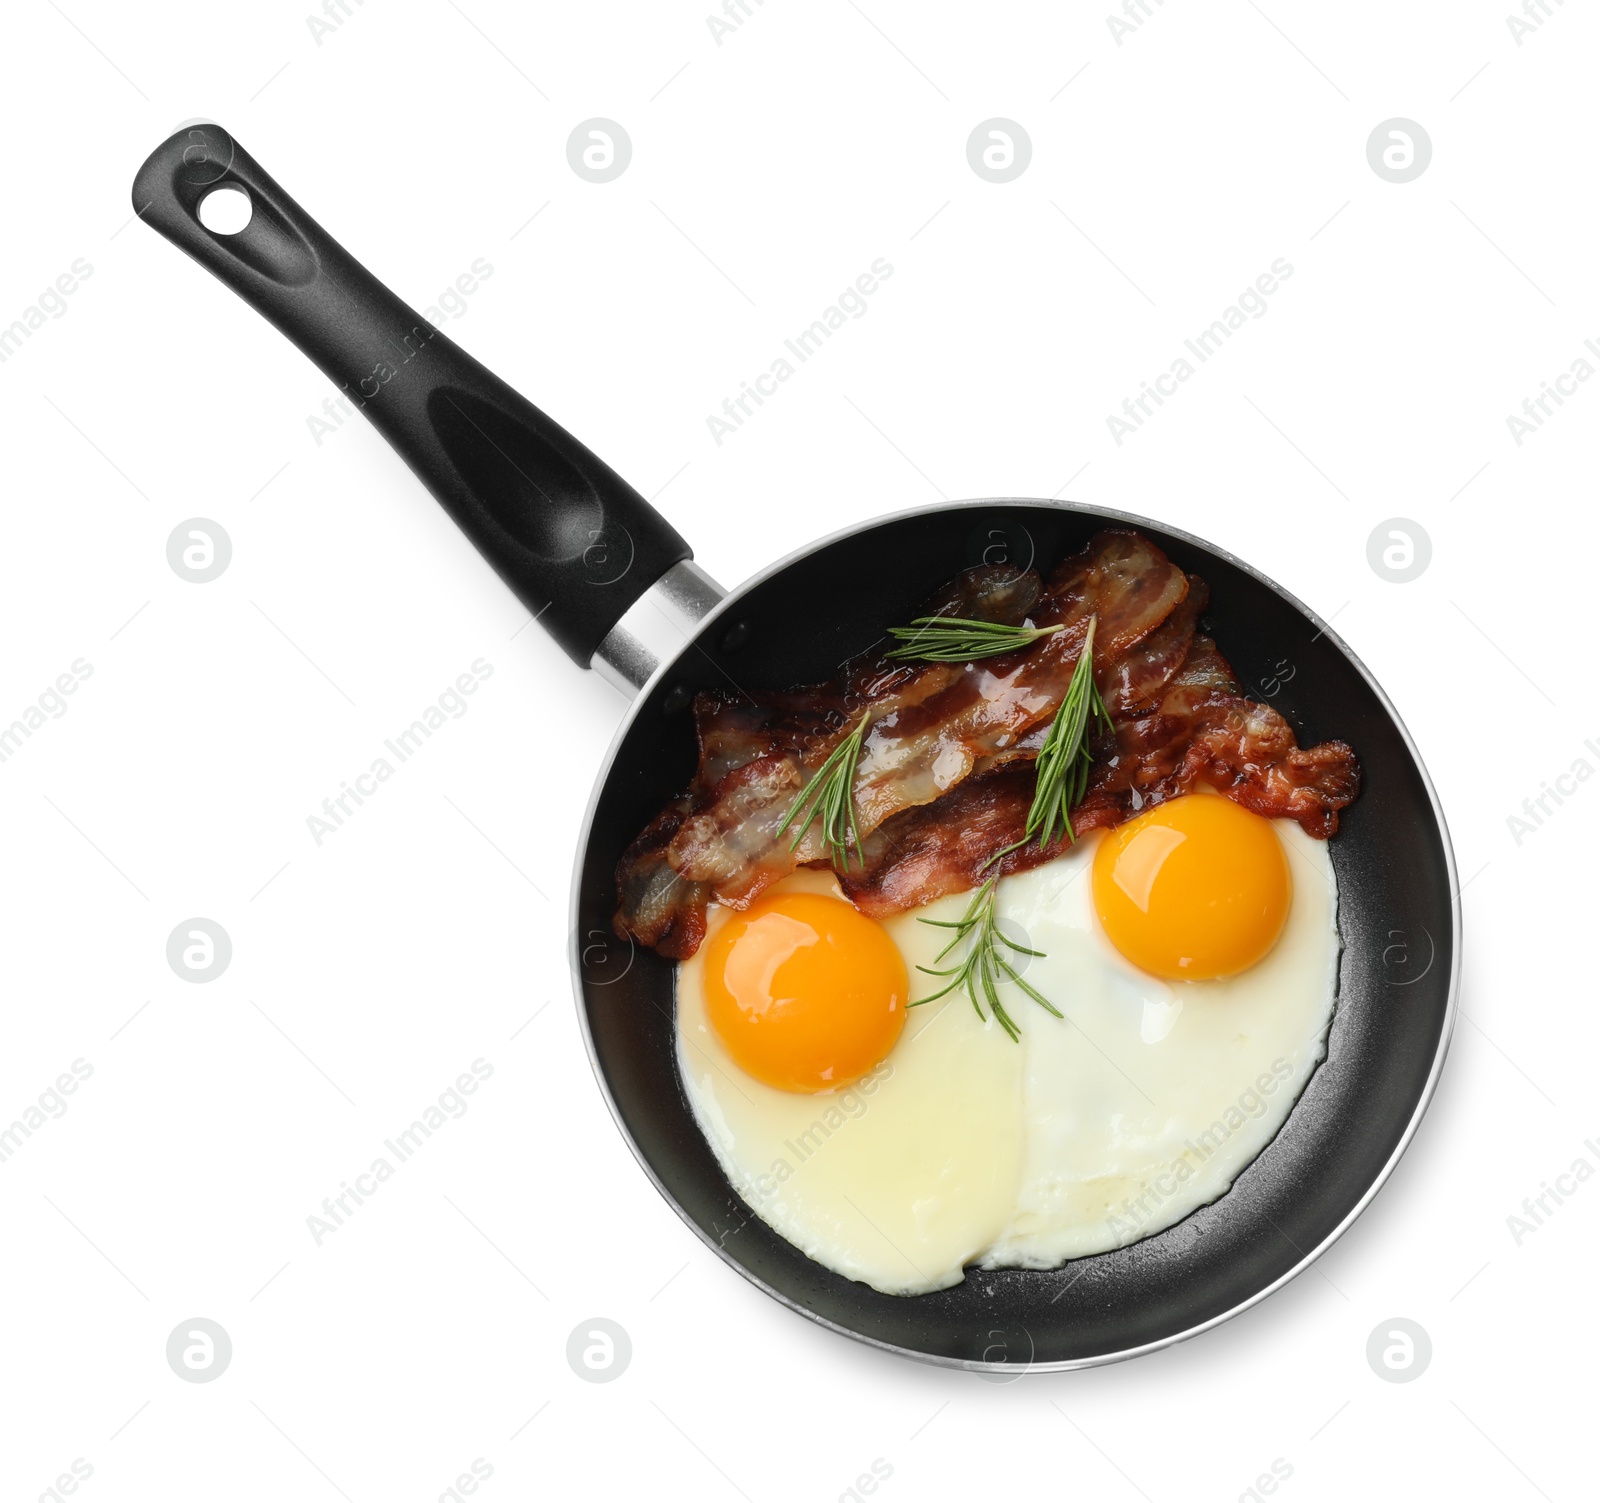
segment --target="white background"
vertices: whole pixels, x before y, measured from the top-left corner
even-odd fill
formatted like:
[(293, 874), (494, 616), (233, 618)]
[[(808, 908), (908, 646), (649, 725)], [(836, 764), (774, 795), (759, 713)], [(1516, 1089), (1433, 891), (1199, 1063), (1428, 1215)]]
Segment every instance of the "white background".
[[(1518, 1244), (1506, 1221), (1596, 1137), (1592, 866), (1600, 786), (1590, 781), (1519, 845), (1506, 820), (1600, 738), (1593, 693), (1594, 382), (1518, 446), (1505, 420), (1596, 337), (1594, 12), (1568, 4), (1517, 45), (1500, 4), (1168, 3), (1118, 44), (1097, 5), (916, 6), (909, 0), (768, 0), (717, 45), (698, 0), (532, 8), (494, 0), (369, 0), (317, 43), (297, 2), (221, 6), (22, 0), (5, 11), (3, 325), (81, 257), (93, 273), (0, 369), (6, 531), (0, 554), (0, 722), (10, 722), (80, 657), (94, 672), (0, 770), (6, 948), (0, 1122), (19, 1114), (80, 1057), (94, 1074), (0, 1169), (5, 1495), (33, 1499), (81, 1457), (86, 1498), (437, 1499), (477, 1457), (494, 1468), (479, 1496), (837, 1499), (876, 1458), (894, 1468), (878, 1497), (1238, 1498), (1280, 1457), (1288, 1499), (1591, 1497), (1594, 1180)], [(581, 1048), (564, 958), (566, 884), (583, 805), (623, 702), (554, 649), (363, 420), (314, 441), (306, 421), (333, 388), (261, 319), (129, 214), (128, 187), (145, 154), (191, 116), (218, 118), (354, 254), (419, 307), (482, 257), (494, 268), (447, 331), (651, 494), (728, 585), (826, 530), (941, 497), (1063, 495), (1173, 522), (1245, 557), (1335, 622), (1398, 704), (1440, 789), (1466, 890), (1465, 1011), (1437, 1100), (1390, 1186), (1317, 1267), (1248, 1315), (1179, 1348), (1117, 1367), (998, 1385), (889, 1358), (824, 1332), (767, 1301), (699, 1244), (641, 1175), (605, 1111)], [(494, 666), (469, 708), (319, 848), (305, 820), (478, 657)], [(470, 1106), (319, 1247), (305, 1219), (477, 1057), (494, 1068)], [(705, 420), (879, 256), (895, 268), (868, 308), (720, 447)], [(1120, 447), (1105, 420), (1279, 257), (1294, 273), (1227, 347)], [(199, 1315), (228, 1330), (233, 1362), (209, 1385), (178, 1382), (163, 1356), (169, 1331)], [(568, 168), (567, 134), (593, 115), (622, 122), (635, 150), (625, 175), (594, 186)], [(633, 1362), (614, 1383), (581, 1383), (564, 1357), (569, 1332), (596, 1315), (628, 1330)], [(1380, 1382), (1364, 1357), (1369, 1332), (1401, 1315), (1430, 1333), (1432, 1365), (1410, 1384)], [(226, 928), (234, 959), (218, 980), (188, 985), (165, 961), (168, 933), (194, 915)], [(1395, 115), (1421, 123), (1434, 144), (1428, 171), (1397, 186), (1367, 165), (1368, 134)], [(1026, 128), (1033, 162), (1004, 186), (973, 173), (966, 138), (994, 115)], [(202, 516), (232, 538), (228, 571), (198, 586), (167, 565), (168, 533)], [(1368, 534), (1397, 516), (1429, 534), (1432, 565), (1402, 586), (1368, 566)]]

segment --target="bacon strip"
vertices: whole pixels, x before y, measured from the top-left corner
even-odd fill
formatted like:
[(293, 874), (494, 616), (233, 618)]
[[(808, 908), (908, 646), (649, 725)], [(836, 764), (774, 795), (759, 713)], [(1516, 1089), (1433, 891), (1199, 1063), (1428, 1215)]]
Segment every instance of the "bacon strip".
[[(772, 842), (767, 835), (751, 836), (739, 827), (743, 807), (781, 804), (779, 819), (803, 784), (802, 758), (817, 766), (854, 722), (846, 713), (859, 704), (899, 691), (919, 677), (930, 692), (960, 676), (961, 665), (941, 665), (929, 672), (872, 658), (856, 665), (844, 681), (764, 696), (761, 701), (700, 694), (693, 705), (700, 757), (693, 783), (650, 822), (624, 853), (617, 870), (618, 910), (613, 926), (620, 937), (636, 939), (669, 958), (683, 959), (695, 953), (704, 936), (706, 907), (713, 894), (711, 883), (682, 873), (668, 856), (674, 841), (691, 816), (705, 811), (726, 820), (738, 843), (728, 862), (735, 867), (752, 851), (758, 861)], [(922, 612), (1017, 624), (1025, 619), (1044, 593), (1040, 575), (999, 566), (979, 566), (964, 573), (930, 599)]]
[(1112, 719), (1133, 714), (1143, 707), (1155, 707), (1184, 663), (1194, 640), (1197, 620), (1209, 601), (1209, 587), (1196, 575), (1188, 575), (1188, 593), (1174, 611), (1134, 649), (1121, 658), (1105, 676), (1096, 679)]
[[(768, 745), (722, 778), (709, 798), (684, 821), (666, 849), (666, 861), (687, 880), (707, 884), (718, 901), (741, 908), (797, 866), (826, 859), (819, 827), (810, 827), (795, 851), (777, 833), (796, 796), (866, 709), (872, 715), (855, 782), (856, 819), (863, 836), (904, 809), (932, 802), (967, 777), (979, 762), (1010, 749), (1035, 726), (1049, 723), (1065, 694), (1092, 615), (1098, 618), (1096, 660), (1109, 667), (1155, 629), (1187, 594), (1188, 580), (1150, 542), (1132, 533), (1105, 532), (1060, 567), (1031, 616), (1037, 624), (1060, 625), (1063, 629), (1019, 652), (965, 664), (926, 664), (888, 674), (872, 663), (846, 679), (842, 692), (829, 686), (772, 697), (778, 713), (764, 728)], [(986, 603), (974, 580), (965, 577), (967, 598)]]
[[(988, 857), (1020, 837), (1033, 791), (1032, 763), (1065, 693), (1092, 616), (1096, 620), (1095, 673), (1116, 729), (1097, 744), (1087, 797), (1073, 815), (1078, 831), (1114, 825), (1143, 808), (1206, 782), (1260, 813), (1297, 818), (1312, 835), (1329, 835), (1360, 784), (1354, 754), (1340, 742), (1300, 751), (1291, 729), (1273, 709), (1247, 701), (1214, 644), (1194, 630), (1208, 591), (1138, 534), (1108, 530), (1060, 563), (1048, 581), (988, 565), (967, 571), (938, 594), (923, 613), (1062, 626), (1022, 651), (969, 664), (898, 665), (870, 655), (829, 683), (737, 701), (703, 693), (694, 704), (700, 759), (695, 780), (634, 841), (619, 864), (617, 930), (677, 960), (692, 955), (703, 937), (708, 901), (743, 907), (796, 866), (825, 863), (827, 854), (813, 828), (794, 851), (777, 830), (798, 793), (865, 711), (872, 715), (854, 789), (866, 869), (847, 872), (844, 887), (866, 912), (884, 915), (974, 886)], [(1006, 856), (1002, 871), (1027, 869), (1060, 853), (1036, 848)]]
[[(1275, 709), (1243, 698), (1231, 670), (1210, 639), (1197, 635), (1179, 671), (1173, 673), (1157, 705), (1113, 718), (1113, 732), (1098, 739), (1087, 794), (1071, 815), (1076, 834), (1113, 827), (1147, 808), (1208, 785), (1262, 816), (1294, 818), (1312, 836), (1325, 839), (1337, 831), (1338, 814), (1359, 792), (1360, 772), (1353, 750), (1336, 740), (1301, 751), (1291, 727)], [(909, 811), (884, 824), (864, 843), (865, 869), (853, 869), (840, 877), (843, 890), (864, 913), (881, 918), (976, 886), (997, 870), (1004, 876), (1055, 860), (1067, 847), (1064, 836), (1042, 850), (1036, 840), (989, 864), (994, 853), (1022, 840), (1035, 786), (1031, 766), (1019, 760), (973, 777), (935, 804)]]
[(1325, 839), (1337, 832), (1339, 811), (1355, 799), (1360, 789), (1360, 767), (1352, 747), (1338, 740), (1301, 750), (1290, 724), (1273, 708), (1244, 697), (1230, 667), (1209, 637), (1197, 636), (1182, 668), (1153, 712), (1116, 723), (1116, 745), (1097, 760), (1082, 808), (1087, 818), (1103, 807), (1114, 811), (1113, 825), (1145, 808), (1205, 783), (1263, 816), (1293, 818), (1313, 837)]
[(686, 881), (666, 862), (665, 850), (692, 806), (692, 794), (684, 792), (671, 802), (626, 849), (617, 869), (618, 912), (612, 926), (620, 938), (636, 938), (668, 958), (685, 959), (694, 954), (705, 936), (709, 890), (704, 884)]

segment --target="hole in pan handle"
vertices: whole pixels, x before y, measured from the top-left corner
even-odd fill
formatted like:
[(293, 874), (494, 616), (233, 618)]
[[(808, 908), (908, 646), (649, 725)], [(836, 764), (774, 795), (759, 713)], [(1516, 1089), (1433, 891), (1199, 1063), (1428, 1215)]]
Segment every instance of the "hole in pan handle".
[[(350, 256), (217, 124), (181, 128), (146, 159), (133, 184), (133, 205), (142, 220), (193, 257), (277, 327), (332, 380), (347, 403), (364, 414), (403, 458), (529, 610), (572, 658), (585, 668), (637, 600), (666, 576), (698, 576), (688, 544), (630, 485), (579, 442), (399, 299)], [(200, 204), (222, 188), (243, 192), (250, 199), (250, 220), (235, 233), (219, 234), (201, 223)], [(419, 202), (403, 206), (401, 219), (432, 210)], [(707, 580), (707, 605), (717, 593)]]

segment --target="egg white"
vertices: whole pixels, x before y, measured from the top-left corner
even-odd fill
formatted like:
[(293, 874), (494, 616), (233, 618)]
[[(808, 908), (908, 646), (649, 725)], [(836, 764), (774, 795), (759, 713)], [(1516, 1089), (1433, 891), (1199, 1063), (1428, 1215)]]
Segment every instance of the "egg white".
[[(1058, 1021), (1012, 986), (1002, 995), (1023, 1036), (1014, 1044), (992, 1019), (980, 1019), (963, 991), (910, 1010), (906, 1029), (888, 1058), (867, 1078), (840, 1091), (808, 1096), (780, 1091), (751, 1078), (732, 1060), (705, 1016), (702, 949), (678, 968), (677, 1058), (689, 1105), (732, 1185), (757, 1215), (818, 1263), (891, 1294), (924, 1293), (960, 1282), (964, 1266), (1048, 1268), (1150, 1236), (1222, 1195), (1278, 1132), (1322, 1056), (1334, 1006), (1339, 952), (1336, 885), (1327, 847), (1288, 821), (1273, 821), (1290, 859), (1294, 894), (1285, 931), (1267, 958), (1241, 976), (1208, 982), (1165, 982), (1136, 969), (1109, 944), (1092, 907), (1090, 872), (1098, 836), (1085, 837), (1065, 858), (1000, 882), (997, 911), (1006, 930), (1043, 955), (1028, 960), (1025, 977), (1066, 1015)], [(905, 959), (916, 999), (942, 985), (915, 968), (932, 965), (951, 932), (919, 921), (958, 919), (972, 896), (960, 893), (883, 924)], [(801, 872), (785, 885), (838, 892), (829, 873)], [(712, 934), (728, 915), (714, 906), (708, 920)]]
[(1286, 927), (1272, 951), (1252, 969), (1230, 979), (1166, 982), (1137, 969), (1110, 944), (1092, 908), (1089, 849), (1002, 883), (1002, 912), (1043, 955), (1023, 975), (1067, 1015), (1060, 1024), (1026, 1001), (1023, 1084), (1025, 1159), (1011, 1219), (981, 1260), (983, 1266), (1045, 1267), (1115, 1248), (1162, 1230), (1222, 1195), (1277, 1134), (1324, 1052), (1335, 999), (1339, 953), (1335, 881), (1327, 846), (1288, 821), (1273, 822), (1290, 859), (1293, 893)]
[[(1023, 1056), (994, 1022), (981, 1022), (969, 1006), (913, 1008), (894, 1050), (868, 1077), (839, 1091), (810, 1095), (780, 1091), (750, 1077), (734, 1062), (706, 1017), (703, 980), (705, 946), (678, 968), (678, 1065), (694, 1115), (734, 1188), (760, 1217), (804, 1253), (837, 1272), (892, 1294), (920, 1293), (958, 1283), (963, 1266), (983, 1256), (1012, 1215), (1023, 1163)], [(838, 892), (829, 875), (806, 872), (787, 880), (785, 887)], [(923, 925), (914, 950), (891, 928), (909, 963), (930, 957)], [(708, 921), (710, 935), (727, 919), (727, 911), (713, 909)]]

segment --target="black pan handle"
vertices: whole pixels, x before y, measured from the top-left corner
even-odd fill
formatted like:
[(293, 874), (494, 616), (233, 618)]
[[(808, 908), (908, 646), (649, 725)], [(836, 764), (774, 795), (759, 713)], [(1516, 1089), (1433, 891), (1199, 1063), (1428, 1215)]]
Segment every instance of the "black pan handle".
[[(308, 355), (400, 454), (515, 593), (573, 659), (583, 666), (632, 604), (677, 562), (693, 557), (688, 544), (631, 486), (580, 443), (401, 301), (344, 251), (221, 127), (208, 123), (180, 130), (155, 150), (134, 179), (133, 206), (142, 219), (216, 275)], [(250, 223), (235, 235), (205, 229), (198, 217), (200, 202), (222, 187), (241, 189), (251, 201)]]

